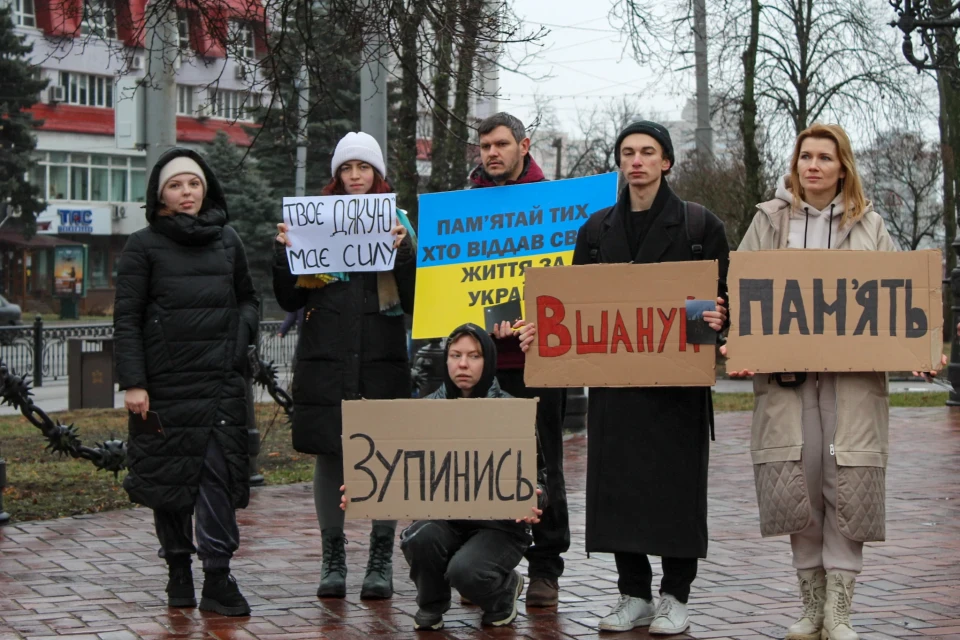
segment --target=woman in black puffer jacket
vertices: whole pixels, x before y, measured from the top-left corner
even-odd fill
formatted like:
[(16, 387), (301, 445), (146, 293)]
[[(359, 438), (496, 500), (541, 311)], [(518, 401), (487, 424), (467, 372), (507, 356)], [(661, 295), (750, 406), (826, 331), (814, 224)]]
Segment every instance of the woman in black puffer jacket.
[[(162, 156), (152, 171), (146, 196), (147, 227), (131, 234), (119, 262), (114, 317), (116, 369), (130, 415), (129, 472), (123, 483), (132, 501), (153, 508), (161, 556), (169, 563), (168, 604), (173, 607), (196, 606), (191, 570), (191, 555), (199, 550), (205, 574), (200, 608), (228, 615), (249, 615), (249, 608), (229, 572), (229, 561), (240, 542), (234, 509), (246, 507), (249, 498), (245, 372), (247, 345), (255, 344), (260, 308), (239, 235), (227, 224), (227, 207), (220, 182), (198, 153), (177, 147)], [(197, 547), (193, 543), (191, 516), (195, 510)], [(151, 426), (159, 418), (161, 433)]]
[[(346, 593), (346, 573), (344, 515), (339, 506), (343, 477), (341, 401), (353, 399), (410, 398), (410, 377), (403, 313), (413, 311), (416, 263), (415, 237), (402, 210), (396, 209), (402, 223), (393, 229), (397, 251), (393, 271), (379, 272), (302, 275), (291, 274), (285, 253), (287, 225), (279, 223), (274, 268), (274, 291), (279, 305), (288, 312), (306, 309), (297, 348), (292, 394), (295, 405), (293, 421), (293, 445), (297, 451), (317, 455), (314, 479), (314, 499), (322, 535), (323, 560), (321, 581), (317, 593), (319, 597), (344, 597)], [(350, 132), (338, 143), (332, 159), (332, 179), (321, 195), (351, 195), (393, 192), (384, 178), (386, 168), (378, 143), (368, 134)], [(393, 596), (392, 558), (396, 521), (374, 521), (370, 542), (368, 566), (361, 590), (362, 599), (379, 599)]]

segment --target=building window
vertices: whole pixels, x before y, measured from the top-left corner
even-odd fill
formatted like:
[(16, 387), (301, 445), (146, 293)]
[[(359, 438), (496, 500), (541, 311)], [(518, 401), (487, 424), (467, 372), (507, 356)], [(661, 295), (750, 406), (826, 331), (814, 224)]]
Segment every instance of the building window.
[(85, 36), (90, 35), (113, 39), (117, 37), (115, 13), (112, 0), (84, 0), (83, 18), (81, 25), (81, 34)]
[(231, 21), (232, 36), (231, 39), (238, 53), (243, 60), (254, 60), (256, 55), (254, 35), (249, 23), (237, 21)]
[(29, 180), (43, 189), (47, 200), (66, 200), (90, 202), (145, 202), (145, 158), (96, 154), (86, 154), (55, 152), (40, 153), (36, 167), (31, 170)]
[(189, 15), (185, 9), (178, 8), (177, 11), (178, 23), (179, 45), (181, 51), (185, 51), (190, 49)]
[(210, 117), (229, 120), (245, 121), (250, 122), (254, 121), (254, 111), (260, 107), (260, 94), (240, 91), (222, 90), (210, 90), (209, 95), (209, 113)]
[(12, 11), (11, 18), (16, 26), (32, 27), (36, 27), (36, 17), (34, 4), (34, 0), (10, 0), (9, 5)]
[(65, 100), (67, 104), (113, 108), (114, 77), (98, 76), (86, 74), (69, 72), (60, 72), (59, 84), (65, 88)]
[(107, 271), (108, 249), (97, 245), (91, 245), (89, 254), (90, 276), (89, 284), (91, 288), (105, 288), (109, 287), (109, 281)]
[(177, 90), (178, 97), (177, 108), (177, 114), (182, 115), (191, 116), (195, 115), (193, 104), (194, 87), (186, 85), (178, 85)]

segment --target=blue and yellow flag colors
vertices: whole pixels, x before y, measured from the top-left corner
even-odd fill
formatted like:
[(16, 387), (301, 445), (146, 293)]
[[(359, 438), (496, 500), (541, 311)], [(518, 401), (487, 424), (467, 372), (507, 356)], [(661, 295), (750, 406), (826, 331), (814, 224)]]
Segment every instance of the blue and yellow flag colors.
[(420, 197), (418, 265), (413, 334), (414, 339), (444, 337), (466, 321), (485, 326), (485, 308), (523, 301), (524, 269), (534, 266), (558, 266), (570, 264), (579, 230), (593, 212), (615, 204), (617, 195), (617, 173), (557, 181), (441, 193), (425, 194)]

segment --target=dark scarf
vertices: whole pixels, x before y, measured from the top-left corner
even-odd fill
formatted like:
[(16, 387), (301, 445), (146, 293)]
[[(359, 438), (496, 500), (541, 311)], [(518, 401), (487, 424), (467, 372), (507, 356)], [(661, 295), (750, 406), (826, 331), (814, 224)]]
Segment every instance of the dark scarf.
[(176, 213), (172, 215), (157, 215), (150, 223), (151, 227), (158, 232), (182, 245), (191, 246), (204, 246), (221, 238), (223, 227), (227, 220), (226, 214), (218, 209), (212, 208), (195, 215), (183, 213)]

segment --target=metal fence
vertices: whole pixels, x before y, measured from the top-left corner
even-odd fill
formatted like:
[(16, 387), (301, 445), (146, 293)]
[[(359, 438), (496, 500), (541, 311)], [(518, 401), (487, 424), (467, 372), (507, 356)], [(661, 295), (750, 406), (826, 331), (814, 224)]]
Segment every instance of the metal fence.
[[(98, 340), (113, 337), (113, 323), (44, 326), (42, 319), (38, 316), (33, 324), (13, 327), (0, 327), (0, 358), (8, 368), (20, 375), (31, 375), (33, 386), (42, 386), (45, 380), (56, 380), (67, 377), (67, 341), (71, 339), (84, 339), (83, 351), (100, 351)], [(282, 369), (291, 365), (297, 340), (295, 328), (283, 338), (277, 335), (282, 322), (276, 321), (261, 321), (259, 343), (260, 357)]]

